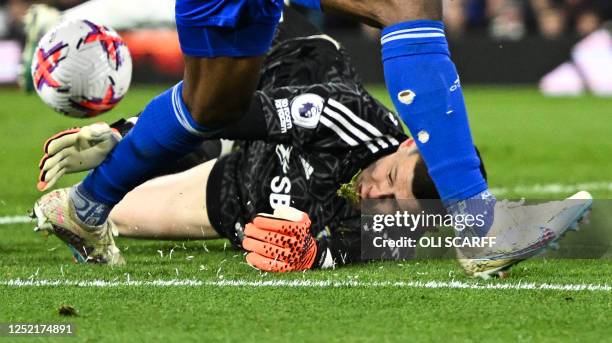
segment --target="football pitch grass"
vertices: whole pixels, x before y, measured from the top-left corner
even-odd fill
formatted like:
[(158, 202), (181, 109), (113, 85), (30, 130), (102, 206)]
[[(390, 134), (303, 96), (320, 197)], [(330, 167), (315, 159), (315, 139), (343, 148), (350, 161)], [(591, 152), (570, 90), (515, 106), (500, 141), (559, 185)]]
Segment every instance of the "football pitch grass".
[[(32, 322), (45, 323), (56, 322), (73, 323), (76, 327), (76, 341), (216, 341), (327, 342), (444, 341), (612, 341), (612, 276), (611, 233), (602, 230), (612, 218), (610, 206), (594, 207), (591, 223), (562, 241), (560, 248), (598, 240), (601, 259), (579, 260), (540, 258), (517, 265), (506, 279), (482, 281), (466, 277), (454, 260), (428, 260), (379, 262), (327, 270), (278, 275), (260, 273), (245, 264), (243, 253), (232, 250), (224, 241), (196, 241), (182, 242), (117, 239), (128, 265), (114, 268), (73, 264), (65, 246), (53, 236), (46, 240), (32, 231), (33, 224), (16, 224), (26, 213), (39, 194), (35, 188), (38, 161), (45, 138), (60, 130), (93, 122), (61, 117), (45, 107), (35, 95), (27, 96), (9, 88), (0, 90), (0, 162), (0, 323)], [(612, 199), (612, 100), (592, 98), (546, 99), (530, 88), (501, 88), (467, 87), (465, 91), (475, 140), (484, 157), (491, 185), (502, 198), (559, 199), (572, 194), (577, 187), (586, 188), (598, 199)], [(97, 119), (109, 121), (138, 112), (162, 87), (134, 87), (116, 110)], [(78, 316), (60, 316), (58, 312), (63, 305), (73, 306)], [(378, 97), (389, 104), (383, 88), (371, 87)], [(82, 175), (67, 177), (60, 186), (76, 182)], [(69, 338), (39, 338), (59, 341)]]

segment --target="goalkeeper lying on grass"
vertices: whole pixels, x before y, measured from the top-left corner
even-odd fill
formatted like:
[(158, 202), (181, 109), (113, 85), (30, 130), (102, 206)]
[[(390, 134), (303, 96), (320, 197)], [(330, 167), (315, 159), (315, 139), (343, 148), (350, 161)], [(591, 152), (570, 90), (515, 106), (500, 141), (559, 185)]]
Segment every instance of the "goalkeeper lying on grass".
[[(405, 134), (396, 115), (373, 98), (362, 86), (338, 43), (286, 11), (285, 17), (264, 66), (259, 87), (248, 112), (240, 123), (216, 137), (233, 140), (232, 151), (218, 158), (221, 149), (219, 141), (209, 141), (177, 163), (158, 171), (151, 179), (128, 194), (112, 211), (110, 227), (91, 233), (82, 229), (69, 208), (56, 206), (66, 189), (50, 192), (34, 205), (39, 228), (51, 231), (67, 243), (78, 262), (123, 264), (123, 258), (114, 244), (112, 230), (125, 237), (171, 239), (212, 239), (222, 237), (229, 239), (234, 246), (248, 251), (247, 262), (265, 271), (293, 271), (361, 261), (360, 199), (383, 198), (406, 199), (437, 199), (438, 194), (415, 145)], [(46, 142), (38, 189), (47, 190), (65, 173), (87, 170), (97, 166), (120, 139), (129, 132), (136, 118), (114, 124), (115, 131), (102, 123), (58, 134)], [(484, 265), (477, 260), (464, 261), (463, 265), (470, 274), (505, 268), (542, 250), (550, 242), (557, 240), (568, 226), (564, 223), (551, 235), (541, 233), (533, 222), (533, 234), (523, 235), (528, 239), (510, 242), (520, 251)], [(47, 208), (60, 208), (51, 217)], [(257, 215), (274, 211), (276, 215)], [(560, 206), (552, 216), (564, 210)]]

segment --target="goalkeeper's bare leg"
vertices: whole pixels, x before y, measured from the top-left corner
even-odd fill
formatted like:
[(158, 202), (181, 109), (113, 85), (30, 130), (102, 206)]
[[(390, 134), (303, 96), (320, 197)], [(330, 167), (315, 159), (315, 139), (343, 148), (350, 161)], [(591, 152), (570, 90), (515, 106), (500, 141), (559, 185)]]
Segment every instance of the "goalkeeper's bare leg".
[(114, 242), (114, 236), (148, 239), (174, 239), (179, 240), (220, 238), (219, 234), (213, 229), (208, 216), (206, 201), (206, 189), (209, 175), (217, 159), (214, 159), (180, 173), (163, 176), (148, 181), (128, 193), (113, 209), (109, 219), (101, 229), (91, 232), (83, 229), (74, 216), (74, 211), (61, 200), (67, 196), (66, 189), (57, 190), (50, 193), (37, 202), (34, 210), (39, 221), (37, 225), (39, 229), (51, 232), (65, 241), (77, 262), (103, 263), (114, 265), (123, 264), (124, 261)]
[(216, 162), (216, 158), (183, 172), (159, 177), (148, 181), (128, 193), (113, 209), (110, 216), (110, 220), (116, 227), (120, 237), (155, 239), (211, 239), (218, 238), (219, 234), (213, 229), (209, 219), (206, 200), (206, 189), (211, 170)]

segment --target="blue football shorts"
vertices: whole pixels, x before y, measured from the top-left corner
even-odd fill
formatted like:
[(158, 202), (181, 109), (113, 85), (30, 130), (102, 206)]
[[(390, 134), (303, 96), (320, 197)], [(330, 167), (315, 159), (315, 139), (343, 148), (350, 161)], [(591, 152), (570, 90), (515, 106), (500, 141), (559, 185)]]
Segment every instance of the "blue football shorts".
[(225, 56), (230, 57), (247, 57), (263, 55), (269, 50), (274, 34), (282, 13), (283, 5), (283, 0), (176, 0), (175, 10), (177, 30), (182, 51), (185, 55), (205, 58), (209, 58)]

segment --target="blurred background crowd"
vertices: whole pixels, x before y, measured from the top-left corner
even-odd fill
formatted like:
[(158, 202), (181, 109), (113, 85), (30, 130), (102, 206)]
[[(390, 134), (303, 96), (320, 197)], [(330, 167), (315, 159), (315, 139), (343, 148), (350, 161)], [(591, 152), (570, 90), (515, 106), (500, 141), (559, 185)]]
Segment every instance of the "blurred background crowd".
[(79, 0), (59, 0), (39, 1), (17, 0), (0, 0), (0, 39), (9, 39), (22, 38), (24, 34), (23, 29), (23, 19), (30, 5), (37, 3), (45, 3), (51, 5), (60, 9), (64, 9), (72, 7), (85, 1)]
[[(599, 28), (607, 20), (612, 19), (612, 0), (444, 0), (444, 14), (448, 32), (452, 38), (459, 38), (467, 34), (487, 35), (494, 39), (507, 40), (518, 40), (529, 35), (539, 35), (548, 39), (554, 39), (567, 35), (585, 36)], [(346, 28), (357, 25), (345, 19), (309, 11), (308, 15), (322, 26), (333, 29)], [(365, 31), (375, 36), (376, 32), (365, 28)]]
[[(612, 25), (605, 24), (612, 21), (612, 0), (443, 0), (445, 21), (454, 61), (461, 71), (463, 83), (494, 84), (540, 84), (544, 93), (556, 95), (582, 95), (587, 88), (598, 94), (612, 95)], [(36, 42), (40, 37), (30, 38), (31, 43), (25, 44), (24, 21), (30, 7), (28, 36), (40, 31), (41, 25), (54, 25), (61, 19), (66, 20), (87, 18), (118, 30), (129, 47), (134, 61), (134, 81), (139, 82), (177, 82), (183, 73), (183, 60), (174, 23), (173, 8), (175, 0), (0, 0), (0, 84), (15, 84), (18, 73), (23, 49)], [(345, 17), (296, 7), (317, 25), (344, 45), (365, 82), (374, 84), (384, 82), (382, 66), (371, 63), (373, 57), (380, 59), (380, 32)], [(151, 41), (163, 42), (163, 49)], [(34, 3), (48, 5), (31, 7)]]
[(483, 30), (494, 38), (519, 39), (529, 34), (538, 34), (547, 38), (555, 39), (565, 34), (577, 34), (581, 36), (585, 36), (599, 28), (604, 21), (612, 18), (612, 1), (608, 0), (445, 0), (445, 19), (450, 32), (454, 35), (460, 35), (469, 30)]
[[(449, 33), (454, 39), (469, 34), (487, 35), (495, 39), (506, 40), (517, 40), (530, 35), (538, 35), (550, 39), (554, 39), (567, 35), (584, 36), (596, 30), (605, 21), (612, 18), (612, 0), (445, 0), (445, 19)], [(50, 0), (42, 1), (20, 0), (0, 0), (0, 38), (19, 38), (22, 34), (22, 19), (31, 3), (45, 3), (61, 9), (69, 8), (83, 2), (82, 0)], [(341, 30), (360, 29), (366, 34), (374, 38), (378, 33), (345, 18), (304, 10), (311, 19), (327, 30)]]

